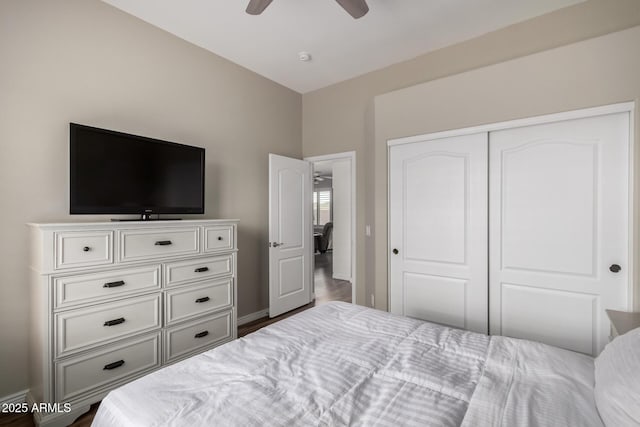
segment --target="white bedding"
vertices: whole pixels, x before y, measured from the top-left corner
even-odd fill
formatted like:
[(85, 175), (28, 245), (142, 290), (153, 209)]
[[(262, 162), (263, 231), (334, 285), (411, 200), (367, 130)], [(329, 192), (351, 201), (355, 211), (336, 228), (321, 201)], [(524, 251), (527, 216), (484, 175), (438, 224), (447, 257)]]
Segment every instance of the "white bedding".
[(593, 401), (593, 358), (541, 344), (462, 331), (345, 303), (329, 303), (281, 321), (250, 335), (153, 373), (113, 391), (102, 402), (92, 425), (99, 427), (152, 426), (338, 426), (351, 425), (374, 426), (501, 426), (602, 426)]

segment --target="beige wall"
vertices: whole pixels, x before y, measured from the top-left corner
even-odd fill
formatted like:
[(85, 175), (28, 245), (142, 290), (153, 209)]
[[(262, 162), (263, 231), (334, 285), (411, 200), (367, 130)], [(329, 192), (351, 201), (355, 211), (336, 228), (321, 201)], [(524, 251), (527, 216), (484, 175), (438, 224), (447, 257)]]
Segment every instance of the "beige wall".
[[(355, 150), (357, 158), (357, 251), (358, 303), (368, 303), (375, 286), (378, 307), (386, 307), (386, 291), (374, 266), (386, 267), (386, 261), (375, 263), (386, 246), (386, 207), (386, 165), (381, 143), (386, 133), (417, 132), (415, 124), (395, 120), (393, 115), (376, 116), (373, 98), (384, 93), (539, 52), (640, 24), (640, 2), (636, 0), (592, 0), (302, 96), (129, 16), (97, 0), (0, 0), (0, 219), (0, 271), (0, 398), (27, 388), (27, 254), (25, 222), (68, 221), (77, 219), (68, 215), (68, 121), (72, 121), (207, 147), (207, 171), (206, 218), (240, 218), (239, 236), (239, 315), (267, 308), (267, 194), (265, 190), (268, 151), (299, 158)], [(552, 106), (541, 102), (534, 105), (558, 109), (564, 106), (615, 98), (614, 93), (599, 85), (589, 89), (590, 96), (561, 101)], [(472, 123), (487, 119), (477, 103), (457, 123)], [(419, 132), (455, 125), (447, 120), (431, 122)], [(387, 108), (411, 93), (378, 101), (376, 107)], [(595, 69), (590, 76), (620, 65), (600, 63), (594, 58)], [(374, 236), (365, 241), (364, 224), (375, 224)], [(634, 54), (606, 45), (620, 56)], [(493, 111), (496, 117), (506, 110), (504, 106)], [(109, 217), (80, 217), (84, 220), (105, 219)], [(409, 111), (400, 101), (398, 112)], [(554, 66), (542, 73), (548, 78)], [(375, 117), (382, 121), (375, 129)], [(464, 102), (466, 94), (458, 92)]]
[(68, 125), (71, 121), (199, 146), (207, 148), (205, 218), (239, 218), (239, 316), (268, 307), (267, 260), (267, 201), (268, 152), (301, 158), (301, 95), (153, 27), (97, 0), (2, 0), (0, 7), (0, 237), (0, 399), (27, 388), (27, 327), (29, 307), (27, 303), (27, 237), (26, 222), (108, 220), (109, 217), (68, 216)]
[[(375, 201), (375, 227), (378, 237), (375, 247), (375, 292), (378, 307), (387, 308), (387, 278), (387, 140), (403, 136), (416, 135), (565, 111), (629, 101), (639, 102), (640, 93), (640, 25), (630, 29), (438, 80), (382, 95), (375, 99), (375, 180), (372, 184)], [(635, 143), (637, 156), (640, 146), (640, 133), (636, 131)], [(634, 119), (635, 129), (640, 129), (637, 110)], [(640, 266), (636, 257), (634, 261), (636, 275)], [(640, 163), (636, 161), (636, 179)], [(636, 302), (640, 288), (636, 285)], [(637, 230), (633, 237), (637, 241)], [(638, 216), (636, 208), (636, 225)]]
[[(386, 259), (382, 259), (379, 252), (386, 246), (386, 210), (381, 207), (387, 201), (380, 196), (386, 191), (386, 169), (380, 169), (380, 159), (374, 125), (378, 117), (374, 98), (378, 95), (486, 66), (499, 63), (631, 27), (640, 24), (640, 0), (590, 0), (583, 3), (526, 21), (444, 49), (303, 95), (303, 153), (304, 157), (355, 150), (357, 159), (357, 278), (365, 278), (357, 284), (357, 303), (369, 305), (375, 282), (376, 307), (386, 308), (386, 293), (379, 280), (386, 280)], [(450, 85), (452, 91), (430, 101), (435, 105), (443, 102), (438, 118), (445, 121), (437, 121), (420, 114), (418, 120), (426, 120), (430, 128), (447, 128), (456, 116), (459, 122), (476, 123), (482, 116), (483, 106), (476, 104), (465, 110), (465, 115), (462, 119), (449, 101), (456, 99), (456, 103), (465, 103), (467, 94)], [(413, 118), (417, 112), (404, 105), (396, 104), (398, 116), (408, 115)], [(375, 224), (371, 238), (364, 236), (365, 224)], [(545, 72), (552, 73), (558, 67), (546, 63), (550, 67)], [(619, 64), (600, 64), (601, 67), (619, 67)], [(626, 53), (637, 56), (638, 48)], [(570, 71), (583, 72), (569, 65)], [(592, 88), (593, 91), (607, 91), (602, 88)], [(518, 100), (519, 105), (526, 104), (527, 100)], [(519, 80), (520, 85), (529, 84), (524, 80)], [(481, 87), (485, 82), (477, 81)]]

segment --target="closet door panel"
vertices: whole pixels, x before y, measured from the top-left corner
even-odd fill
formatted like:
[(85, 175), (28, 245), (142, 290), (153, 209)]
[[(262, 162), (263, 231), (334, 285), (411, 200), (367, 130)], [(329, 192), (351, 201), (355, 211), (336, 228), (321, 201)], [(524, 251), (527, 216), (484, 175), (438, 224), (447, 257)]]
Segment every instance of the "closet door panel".
[(467, 193), (466, 179), (469, 159), (464, 154), (454, 153), (439, 153), (435, 152), (404, 161), (403, 187), (406, 195), (403, 200), (404, 226), (403, 235), (405, 242), (405, 259), (409, 261), (465, 264), (466, 215)]
[(593, 275), (593, 271), (596, 242), (595, 229), (597, 217), (597, 192), (598, 170), (597, 145), (595, 141), (580, 143), (551, 138), (502, 151), (501, 159), (502, 175), (500, 196), (502, 200), (501, 212), (502, 216), (501, 252), (503, 268), (544, 272), (549, 271), (574, 275)]
[(466, 312), (465, 301), (467, 280), (432, 275), (412, 273), (405, 273), (402, 279), (403, 287), (402, 291), (403, 297), (404, 315), (411, 317), (423, 319), (460, 328), (466, 328)]
[[(490, 136), (490, 327), (491, 333), (537, 340), (569, 349), (595, 355), (607, 342), (609, 327), (604, 308), (626, 309), (628, 271), (628, 175), (629, 123), (628, 112), (492, 132)], [(613, 272), (608, 268), (613, 264), (622, 265), (622, 271)]]
[(394, 146), (390, 147), (390, 222), (390, 308), (392, 312), (485, 333), (488, 329), (487, 284), (487, 133), (482, 133)]
[[(577, 292), (570, 292), (504, 283), (502, 283), (500, 288), (502, 304), (502, 331), (503, 335), (529, 339), (589, 354), (593, 352), (594, 342), (593, 332), (597, 326), (596, 321), (597, 296)], [(540, 307), (545, 308), (545, 315), (541, 315)]]

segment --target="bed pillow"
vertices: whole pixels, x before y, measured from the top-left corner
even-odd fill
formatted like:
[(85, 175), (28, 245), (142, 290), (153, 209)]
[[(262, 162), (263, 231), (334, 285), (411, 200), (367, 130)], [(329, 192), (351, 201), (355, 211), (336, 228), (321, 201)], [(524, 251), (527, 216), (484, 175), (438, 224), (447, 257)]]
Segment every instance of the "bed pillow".
[(640, 328), (637, 328), (611, 341), (595, 360), (595, 400), (598, 411), (605, 425), (609, 427), (640, 426)]

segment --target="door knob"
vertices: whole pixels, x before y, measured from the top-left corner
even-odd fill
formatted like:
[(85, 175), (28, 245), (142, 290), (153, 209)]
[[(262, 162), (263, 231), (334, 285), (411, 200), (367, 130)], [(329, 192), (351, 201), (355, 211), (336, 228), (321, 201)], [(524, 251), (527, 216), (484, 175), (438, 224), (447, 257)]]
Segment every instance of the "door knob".
[(398, 249), (395, 248), (392, 250), (393, 254), (397, 255), (399, 253)]
[(621, 266), (617, 264), (612, 264), (609, 268), (610, 271), (614, 273), (616, 273), (620, 271), (621, 270)]
[(284, 243), (280, 243), (274, 242), (270, 245), (272, 245), (272, 247), (278, 247), (284, 245)]

